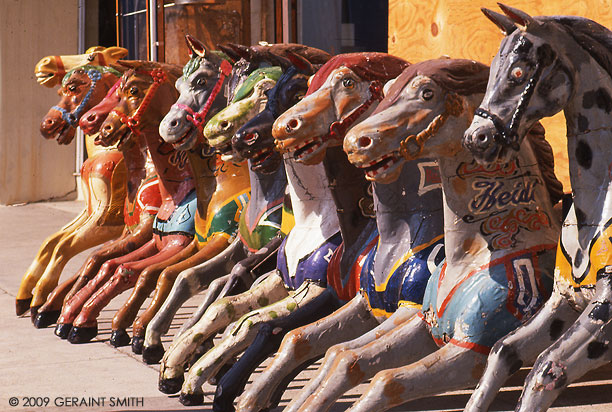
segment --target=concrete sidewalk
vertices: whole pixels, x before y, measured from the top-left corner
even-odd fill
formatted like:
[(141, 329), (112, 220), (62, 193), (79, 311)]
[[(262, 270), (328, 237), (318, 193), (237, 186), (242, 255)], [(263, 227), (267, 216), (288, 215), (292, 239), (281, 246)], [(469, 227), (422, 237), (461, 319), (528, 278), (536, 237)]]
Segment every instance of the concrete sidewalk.
[[(112, 317), (130, 293), (126, 292), (113, 301), (101, 314), (99, 320), (100, 334), (93, 342), (81, 345), (72, 345), (55, 337), (52, 328), (38, 330), (33, 327), (28, 316), (20, 318), (15, 316), (14, 301), (21, 278), (44, 239), (73, 218), (84, 207), (80, 201), (43, 203), (9, 207), (0, 207), (0, 322), (3, 326), (0, 335), (0, 367), (2, 371), (0, 378), (0, 411), (29, 410), (33, 411), (160, 410), (168, 411), (189, 410), (210, 410), (215, 387), (205, 386), (206, 402), (204, 407), (185, 407), (178, 402), (178, 396), (166, 396), (157, 390), (158, 365), (147, 365), (127, 347), (115, 349), (108, 342)], [(612, 411), (612, 367), (607, 366), (585, 376), (582, 382), (571, 386), (557, 401), (551, 411), (594, 412)], [(461, 391), (412, 402), (393, 410), (398, 411), (461, 411), (469, 396), (470, 391)], [(509, 386), (499, 395), (492, 411), (512, 411), (520, 393), (520, 385), (527, 371), (523, 370), (509, 382)], [(277, 411), (281, 410), (300, 389), (315, 370), (315, 365), (301, 374), (292, 382)], [(176, 317), (170, 333), (175, 333), (180, 325), (198, 305), (200, 297), (195, 297), (184, 306)], [(364, 384), (342, 397), (332, 411), (345, 411), (358, 396)], [(74, 274), (87, 257), (86, 252), (72, 259), (64, 269), (62, 279)], [(13, 408), (9, 403), (11, 397), (16, 397), (19, 404)], [(164, 347), (169, 346), (173, 336), (164, 338)], [(32, 407), (24, 406), (29, 401)]]

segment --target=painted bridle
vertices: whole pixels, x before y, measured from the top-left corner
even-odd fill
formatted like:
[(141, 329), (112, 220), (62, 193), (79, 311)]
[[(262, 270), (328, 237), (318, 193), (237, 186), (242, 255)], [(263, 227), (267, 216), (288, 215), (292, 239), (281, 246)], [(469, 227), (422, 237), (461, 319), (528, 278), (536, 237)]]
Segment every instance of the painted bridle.
[(448, 92), (445, 98), (445, 111), (434, 118), (425, 129), (415, 135), (411, 135), (400, 142), (400, 147), (399, 152), (401, 156), (410, 161), (418, 158), (424, 149), (424, 145), (428, 139), (435, 135), (444, 124), (450, 115), (457, 117), (463, 112), (463, 98), (456, 93)]
[(91, 98), (96, 86), (97, 82), (101, 79), (102, 75), (101, 72), (95, 69), (90, 69), (85, 72), (90, 79), (91, 83), (89, 89), (80, 104), (76, 108), (72, 113), (63, 108), (58, 106), (54, 106), (51, 108), (60, 112), (64, 121), (70, 126), (75, 128), (77, 127), (80, 116)]
[(219, 71), (219, 77), (208, 98), (201, 110), (196, 112), (188, 106), (179, 103), (175, 103), (174, 106), (187, 112), (186, 119), (194, 125), (199, 131), (201, 136), (203, 133), (203, 129), (206, 122), (206, 116), (222, 87), (225, 78), (231, 74), (232, 66), (227, 60), (222, 60)]
[(517, 129), (521, 119), (532, 97), (543, 70), (543, 64), (538, 63), (533, 75), (527, 82), (526, 86), (521, 94), (516, 108), (512, 115), (510, 121), (506, 124), (495, 114), (488, 111), (480, 107), (476, 109), (474, 115), (491, 121), (497, 132), (494, 137), (497, 143), (511, 148), (516, 151), (520, 150), (519, 139)]
[(110, 112), (118, 116), (121, 122), (127, 126), (131, 130), (132, 134), (139, 135), (140, 133), (138, 127), (142, 116), (151, 102), (156, 92), (160, 85), (168, 80), (167, 74), (161, 69), (157, 68), (150, 71), (141, 72), (152, 77), (153, 82), (147, 90), (142, 102), (136, 110), (133, 115), (129, 116), (124, 113), (114, 109)]

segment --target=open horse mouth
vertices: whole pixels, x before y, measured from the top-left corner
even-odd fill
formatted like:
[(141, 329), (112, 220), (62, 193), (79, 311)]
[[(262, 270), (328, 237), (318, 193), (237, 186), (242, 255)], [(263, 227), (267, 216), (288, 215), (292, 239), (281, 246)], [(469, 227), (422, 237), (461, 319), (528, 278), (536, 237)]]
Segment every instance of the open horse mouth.
[(322, 150), (324, 143), (323, 136), (319, 136), (313, 138), (307, 139), (302, 143), (296, 146), (293, 150), (293, 155), (295, 160), (303, 162), (313, 157), (317, 154)]
[(254, 154), (251, 158), (251, 170), (262, 173), (267, 174), (273, 173), (279, 167), (282, 160), (278, 152), (269, 147), (266, 147), (254, 153)]
[(227, 139), (227, 140), (219, 145), (214, 147), (215, 151), (220, 154), (221, 160), (225, 162), (239, 162), (243, 160), (241, 156), (234, 152), (231, 143), (231, 139)]
[(44, 72), (36, 72), (35, 74), (36, 80), (38, 84), (43, 85), (49, 81), (49, 80), (55, 76), (55, 73), (50, 72), (46, 73)]
[(401, 164), (402, 157), (401, 157), (396, 153), (388, 153), (366, 164), (356, 166), (363, 170), (368, 180), (379, 180), (385, 178), (397, 169)]
[(172, 143), (173, 148), (177, 150), (186, 150), (193, 147), (198, 135), (196, 128), (192, 126), (186, 130), (184, 134), (176, 141)]

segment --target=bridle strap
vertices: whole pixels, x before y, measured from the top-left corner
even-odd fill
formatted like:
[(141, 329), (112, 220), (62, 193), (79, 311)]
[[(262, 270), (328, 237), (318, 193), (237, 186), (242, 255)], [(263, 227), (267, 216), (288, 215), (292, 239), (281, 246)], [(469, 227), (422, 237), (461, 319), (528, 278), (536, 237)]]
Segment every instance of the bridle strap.
[(444, 113), (438, 115), (431, 121), (427, 127), (416, 135), (411, 135), (399, 143), (400, 145), (399, 154), (407, 160), (415, 160), (422, 152), (426, 141), (437, 133), (439, 129), (443, 126), (449, 116), (453, 116), (458, 117), (463, 111), (463, 105), (464, 101), (462, 97), (455, 93), (447, 93), (445, 100), (445, 109)]
[(516, 108), (512, 115), (510, 121), (507, 125), (495, 114), (481, 108), (476, 109), (474, 115), (491, 121), (497, 132), (493, 138), (500, 144), (510, 147), (515, 151), (519, 151), (519, 138), (516, 130), (525, 110), (529, 103), (533, 95), (537, 82), (542, 74), (543, 66), (537, 63), (536, 69), (533, 75), (528, 81), (520, 97)]
[(360, 116), (367, 111), (374, 102), (375, 101), (381, 101), (383, 98), (383, 85), (379, 80), (375, 80), (370, 83), (369, 87), (370, 97), (347, 116), (340, 120), (334, 122), (330, 125), (328, 134), (322, 137), (323, 141), (333, 139), (342, 140), (347, 131)]
[(69, 112), (65, 109), (56, 105), (51, 108), (59, 111), (62, 115), (62, 119), (68, 124), (72, 127), (76, 127), (78, 123), (79, 118), (82, 112), (88, 103), (95, 89), (97, 83), (101, 78), (102, 76), (100, 72), (94, 69), (91, 69), (85, 72), (90, 79), (91, 83), (88, 91), (81, 102), (73, 112)]
[(118, 116), (121, 122), (127, 126), (131, 131), (132, 133), (137, 135), (140, 133), (137, 128), (140, 124), (141, 117), (151, 102), (156, 92), (160, 85), (168, 80), (167, 74), (161, 69), (154, 69), (149, 72), (144, 72), (153, 78), (153, 82), (147, 91), (141, 103), (132, 116), (128, 116), (124, 113), (114, 109), (110, 112)]
[(226, 77), (231, 74), (232, 66), (227, 60), (222, 60), (219, 71), (219, 77), (203, 107), (200, 111), (196, 112), (188, 106), (179, 103), (175, 103), (174, 106), (187, 112), (186, 119), (190, 122), (203, 134), (203, 128), (206, 120), (206, 116), (211, 108), (213, 103), (221, 89)]

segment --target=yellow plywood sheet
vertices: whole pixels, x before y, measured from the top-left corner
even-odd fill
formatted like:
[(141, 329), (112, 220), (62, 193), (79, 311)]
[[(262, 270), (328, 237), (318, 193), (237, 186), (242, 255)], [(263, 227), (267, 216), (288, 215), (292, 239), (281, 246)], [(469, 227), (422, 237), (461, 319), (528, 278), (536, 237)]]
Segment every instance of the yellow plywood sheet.
[[(469, 58), (489, 64), (497, 51), (503, 35), (480, 11), (480, 6), (501, 12), (493, 0), (474, 1), (470, 0), (389, 0), (389, 53), (402, 57), (411, 62), (415, 62), (447, 55), (453, 58)], [(513, 0), (509, 5), (523, 10), (531, 15), (576, 15), (589, 18), (607, 27), (612, 28), (612, 2), (596, 0), (558, 0), (554, 1), (538, 0)], [(569, 182), (565, 121), (562, 113), (543, 120), (548, 139), (552, 146), (555, 154), (555, 170), (559, 179), (563, 182), (565, 191), (571, 190)]]

